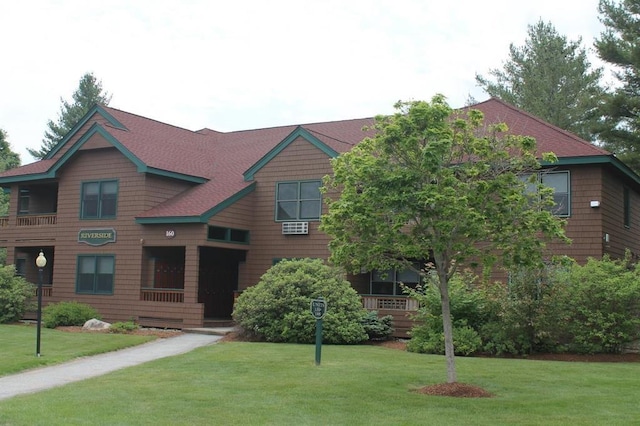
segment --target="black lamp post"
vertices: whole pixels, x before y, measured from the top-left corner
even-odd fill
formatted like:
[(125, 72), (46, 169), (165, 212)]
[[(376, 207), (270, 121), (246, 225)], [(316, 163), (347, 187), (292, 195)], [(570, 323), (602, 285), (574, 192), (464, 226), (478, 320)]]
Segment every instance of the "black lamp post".
[(38, 294), (37, 317), (37, 330), (36, 349), (36, 353), (37, 357), (40, 357), (40, 351), (41, 329), (42, 305), (43, 277), (43, 269), (46, 265), (47, 261), (42, 249), (35, 261), (36, 265), (38, 268)]

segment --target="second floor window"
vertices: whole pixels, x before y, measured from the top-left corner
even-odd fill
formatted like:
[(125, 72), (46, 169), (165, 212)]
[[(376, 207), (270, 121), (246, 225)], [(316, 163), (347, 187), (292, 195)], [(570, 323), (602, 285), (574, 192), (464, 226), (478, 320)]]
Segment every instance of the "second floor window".
[(321, 213), (321, 196), (320, 192), (321, 182), (320, 180), (313, 181), (281, 182), (276, 185), (276, 221), (299, 220), (319, 220)]
[[(543, 185), (552, 188), (554, 191), (553, 198), (555, 205), (549, 209), (554, 215), (564, 217), (570, 216), (570, 176), (569, 171), (553, 171), (551, 172), (541, 172), (536, 175), (537, 181)], [(537, 191), (535, 185), (531, 183), (527, 183), (527, 192)], [(521, 176), (524, 181), (528, 180), (531, 174)]]
[(106, 181), (86, 182), (82, 184), (82, 194), (81, 217), (83, 219), (116, 218), (116, 210), (118, 187), (117, 181), (116, 180)]

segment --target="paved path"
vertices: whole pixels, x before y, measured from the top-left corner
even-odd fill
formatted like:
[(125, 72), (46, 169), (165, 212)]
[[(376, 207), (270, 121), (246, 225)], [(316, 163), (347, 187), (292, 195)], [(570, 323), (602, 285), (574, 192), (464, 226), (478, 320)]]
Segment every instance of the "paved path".
[(179, 336), (156, 340), (148, 343), (129, 348), (94, 356), (81, 358), (61, 364), (39, 368), (12, 375), (0, 377), (0, 401), (18, 395), (31, 393), (102, 375), (120, 369), (144, 363), (153, 360), (185, 353), (196, 348), (212, 344), (220, 340), (223, 336), (186, 333)]

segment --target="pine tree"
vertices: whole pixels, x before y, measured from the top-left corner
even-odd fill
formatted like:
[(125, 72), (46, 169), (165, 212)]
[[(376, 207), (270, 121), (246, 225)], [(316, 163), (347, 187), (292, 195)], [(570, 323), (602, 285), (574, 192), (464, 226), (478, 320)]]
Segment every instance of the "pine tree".
[(49, 120), (47, 124), (48, 129), (45, 133), (41, 148), (37, 150), (29, 148), (27, 150), (35, 159), (43, 159), (64, 137), (94, 104), (108, 105), (112, 97), (107, 93), (103, 93), (101, 81), (97, 80), (93, 73), (86, 73), (80, 80), (78, 88), (72, 95), (73, 101), (72, 103), (61, 98), (62, 105), (61, 106), (58, 121)]
[(598, 120), (598, 108), (604, 92), (600, 85), (602, 68), (592, 69), (587, 57), (586, 50), (581, 46), (582, 40), (568, 41), (566, 37), (559, 34), (551, 23), (545, 23), (541, 20), (534, 25), (528, 25), (528, 37), (522, 47), (510, 44), (510, 57), (504, 64), (504, 69), (493, 69), (489, 73), (496, 81), (492, 81), (476, 73), (476, 81), (489, 95), (499, 98), (547, 121), (565, 130), (571, 131), (585, 140), (595, 141), (594, 129)]
[(606, 97), (602, 112), (602, 126), (599, 130), (599, 136), (607, 149), (615, 153), (619, 158), (636, 171), (640, 172), (640, 9), (640, 0), (624, 0), (618, 3), (612, 1), (600, 0), (599, 7), (600, 19), (606, 28), (599, 39), (596, 39), (594, 44), (600, 58), (613, 66), (615, 70), (614, 74), (620, 84)]

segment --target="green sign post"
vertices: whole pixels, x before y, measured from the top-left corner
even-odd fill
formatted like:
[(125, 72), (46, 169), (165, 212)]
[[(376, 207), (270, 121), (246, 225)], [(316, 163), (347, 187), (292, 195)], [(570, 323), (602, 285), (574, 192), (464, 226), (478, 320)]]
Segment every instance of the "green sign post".
[(317, 299), (313, 299), (310, 306), (312, 314), (316, 320), (316, 340), (315, 363), (316, 365), (320, 365), (321, 359), (322, 333), (322, 329), (323, 325), (322, 321), (327, 309), (327, 305), (326, 301), (322, 297)]

